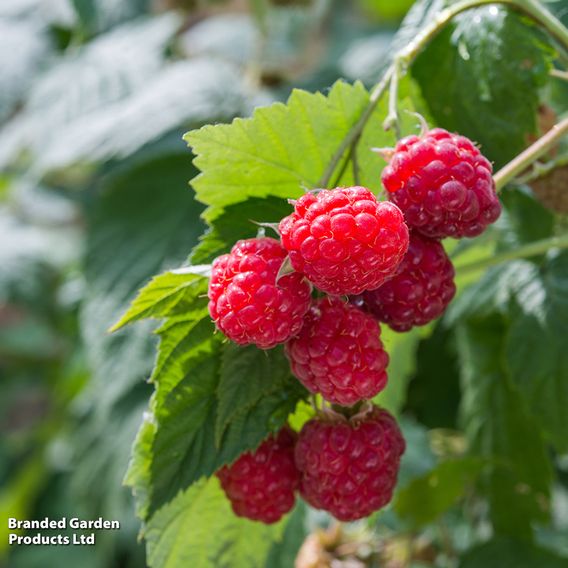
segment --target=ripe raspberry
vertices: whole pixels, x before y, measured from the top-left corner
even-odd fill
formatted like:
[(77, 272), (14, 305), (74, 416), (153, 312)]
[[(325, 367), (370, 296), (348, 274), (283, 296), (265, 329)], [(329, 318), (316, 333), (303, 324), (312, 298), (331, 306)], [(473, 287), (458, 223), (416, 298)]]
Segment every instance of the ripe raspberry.
[(304, 326), (299, 335), (288, 342), (285, 348), (293, 373), (311, 392), (320, 393), (326, 400), (349, 407), (360, 400), (372, 397), (385, 388), (387, 381), (386, 369), (389, 359), (380, 339), (380, 326), (371, 316), (337, 298), (328, 297), (315, 302), (306, 316)]
[(305, 424), (299, 436), (295, 452), (296, 464), (301, 473), (300, 492), (303, 498), (314, 507), (328, 511), (341, 521), (351, 521), (362, 518), (383, 507), (391, 500), (398, 473), (400, 458), (405, 448), (405, 442), (395, 420), (387, 411), (375, 406), (361, 419), (331, 421), (317, 417)]
[(294, 462), (294, 447), (298, 436), (289, 428), (285, 427), (276, 435), (265, 440), (255, 452), (243, 453), (231, 466), (225, 466), (218, 471), (217, 475), (236, 515), (270, 524), (277, 521), (295, 505), (295, 492), (299, 484), (299, 473)]
[(295, 270), (304, 274), (319, 289), (330, 294), (356, 294), (368, 289), (374, 289), (392, 275), (407, 249), (408, 243), (408, 232), (403, 216), (397, 207), (387, 202), (378, 202), (375, 197), (368, 189), (361, 187), (350, 187), (331, 190), (322, 190), (316, 194), (309, 193), (301, 197), (295, 204), (295, 212), (281, 221), (280, 228), (283, 245), (289, 253), (291, 263)]
[(450, 237), (472, 237), (480, 234), (500, 216), (501, 206), (495, 191), (495, 186), (492, 176), (492, 165), (467, 138), (436, 128), (421, 136), (409, 136), (399, 141), (389, 165), (383, 169), (382, 181), (387, 191), (391, 192), (390, 199), (400, 207), (409, 226), (429, 237), (439, 238)]
[(454, 268), (441, 243), (412, 232), (408, 252), (400, 265), (396, 275), (376, 290), (365, 292), (361, 297), (363, 306), (380, 321), (386, 323), (395, 331), (407, 331), (414, 326), (424, 325), (440, 316), (454, 297), (456, 289), (454, 282)]
[(276, 278), (286, 254), (279, 242), (271, 238), (259, 238), (239, 241), (235, 244), (230, 253), (218, 257), (213, 264), (208, 294), (209, 300), (209, 311), (218, 328), (234, 342), (243, 345), (252, 343), (263, 349), (268, 349), (286, 341), (301, 330), (304, 315), (309, 308), (311, 291), (310, 285), (301, 274), (293, 273), (282, 277), (276, 283)]

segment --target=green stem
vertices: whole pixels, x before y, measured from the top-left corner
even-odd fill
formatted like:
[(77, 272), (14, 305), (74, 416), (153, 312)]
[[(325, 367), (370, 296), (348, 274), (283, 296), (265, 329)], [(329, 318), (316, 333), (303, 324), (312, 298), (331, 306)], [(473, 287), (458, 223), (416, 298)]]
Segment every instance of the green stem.
[(568, 134), (568, 116), (556, 125), (534, 143), (522, 152), (495, 174), (494, 178), (497, 191), (499, 191), (508, 183), (524, 171), (540, 157), (552, 149), (557, 143), (559, 139)]
[(502, 252), (481, 260), (460, 266), (456, 266), (456, 272), (459, 277), (467, 274), (476, 272), (507, 261), (532, 257), (542, 254), (553, 248), (568, 248), (568, 234), (557, 236), (533, 242), (510, 251)]
[(415, 39), (393, 57), (393, 62), (388, 68), (380, 81), (371, 92), (368, 104), (359, 119), (349, 130), (330, 160), (318, 184), (319, 188), (326, 188), (337, 166), (350, 146), (356, 147), (363, 131), (368, 121), (371, 117), (378, 103), (393, 79), (398, 82), (399, 75), (403, 75), (417, 56), (432, 39), (457, 15), (468, 10), (490, 4), (501, 4), (510, 6), (526, 14), (545, 29), (564, 49), (568, 51), (568, 29), (550, 12), (538, 0), (463, 0), (441, 11), (426, 28), (415, 37)]
[(554, 16), (550, 11), (546, 9), (540, 1), (536, 0), (513, 0), (512, 5), (527, 15), (546, 30), (565, 50), (568, 50), (568, 30), (559, 19)]
[(389, 97), (389, 109), (388, 114), (383, 124), (384, 131), (390, 130), (395, 125), (395, 133), (398, 140), (400, 137), (400, 127), (398, 109), (398, 88), (400, 76), (404, 72), (400, 60), (396, 59), (393, 64), (394, 66), (393, 74), (390, 82)]
[(330, 161), (318, 183), (318, 188), (326, 188), (337, 166), (345, 152), (352, 144), (355, 146), (362, 132), (386, 89), (389, 85), (394, 68), (390, 66), (379, 83), (375, 86), (371, 92), (368, 104), (357, 122), (351, 128), (343, 139)]

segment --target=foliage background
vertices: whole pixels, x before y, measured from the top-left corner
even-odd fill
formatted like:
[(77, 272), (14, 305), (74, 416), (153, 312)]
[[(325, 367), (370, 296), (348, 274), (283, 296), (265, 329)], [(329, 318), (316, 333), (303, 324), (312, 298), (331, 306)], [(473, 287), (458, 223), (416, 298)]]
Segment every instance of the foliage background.
[[(215, 484), (199, 481), (180, 497), (171, 498), (215, 464), (187, 470), (182, 485), (168, 485), (168, 471), (159, 480), (154, 515), (146, 530), (148, 552), (136, 537), (140, 528), (130, 490), (122, 485), (132, 446), (154, 388), (145, 382), (152, 372), (157, 344), (151, 322), (139, 323), (112, 336), (107, 331), (150, 277), (183, 264), (204, 230), (203, 209), (186, 183), (198, 173), (181, 135), (190, 129), (252, 115), (253, 109), (287, 99), (294, 86), (347, 101), (352, 113), (367, 100), (364, 86), (328, 88), (339, 78), (373, 85), (396, 45), (403, 45), (444, 3), (438, 0), (417, 2), (396, 37), (395, 32), (410, 3), (375, 0), (236, 1), (148, 0), (4, 0), (0, 6), (0, 336), (0, 564), (16, 568), (78, 565), (90, 568), (157, 566), (289, 566), (308, 532), (329, 525), (329, 518), (299, 505), (287, 522), (270, 529), (236, 521)], [(348, 529), (346, 538), (377, 551), (387, 566), (568, 566), (568, 362), (565, 346), (568, 322), (568, 257), (554, 250), (549, 255), (459, 274), (460, 296), (439, 324), (404, 336), (384, 332), (392, 355), (391, 384), (381, 402), (399, 414), (408, 444), (394, 508)], [(543, 35), (503, 9), (486, 8), (461, 16), (428, 46), (401, 87), (402, 107), (417, 109), (436, 123), (474, 137), (498, 167), (513, 157), (538, 130), (537, 115), (543, 103), (559, 115), (568, 107), (568, 87), (548, 74), (555, 53)], [(194, 263), (206, 262), (254, 227), (241, 223), (245, 209), (271, 222), (283, 214), (281, 197), (300, 192), (299, 181), (316, 182), (320, 164), (305, 157), (303, 179), (289, 179), (275, 191), (267, 186), (246, 195), (242, 161), (227, 151), (222, 158), (237, 191), (216, 200), (206, 174), (194, 186), (214, 227), (192, 256)], [(505, 214), (493, 230), (479, 239), (462, 243), (453, 251), (458, 267), (566, 230), (566, 219), (541, 206), (528, 184), (505, 190)], [(121, 521), (122, 531), (99, 533), (97, 547), (7, 548), (5, 517), (102, 517)], [(381, 106), (360, 148), (368, 184), (377, 191), (380, 162), (366, 148), (393, 142), (380, 129)], [(326, 144), (326, 137), (303, 138), (303, 120), (293, 114), (281, 136), (287, 148)], [(214, 171), (205, 154), (216, 135), (202, 130), (188, 137), (202, 170)], [(323, 99), (295, 94), (290, 107), (296, 114), (304, 104), (323, 116)], [(240, 436), (227, 406), (219, 410), (221, 433)], [(221, 366), (240, 359), (212, 339), (206, 349), (223, 354)], [(548, 4), (566, 23), (568, 11), (560, 0)], [(246, 351), (242, 367), (265, 363)], [(265, 396), (282, 395), (277, 376)], [(142, 461), (130, 468), (130, 482), (139, 477)], [(405, 130), (416, 129), (410, 115), (404, 115)], [(192, 369), (209, 377), (199, 360)], [(350, 184), (349, 171), (339, 181)]]

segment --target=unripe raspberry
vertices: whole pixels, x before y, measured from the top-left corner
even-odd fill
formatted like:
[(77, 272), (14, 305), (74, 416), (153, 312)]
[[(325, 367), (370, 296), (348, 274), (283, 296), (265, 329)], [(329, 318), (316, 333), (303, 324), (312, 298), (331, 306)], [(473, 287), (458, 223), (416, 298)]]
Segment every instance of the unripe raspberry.
[(213, 264), (208, 294), (209, 300), (209, 311), (218, 328), (231, 340), (241, 345), (254, 344), (263, 349), (267, 349), (284, 342), (299, 332), (303, 323), (303, 317), (310, 305), (311, 287), (301, 274), (294, 273), (283, 276), (276, 282), (277, 275), (286, 256), (286, 252), (277, 240), (270, 238), (258, 238), (238, 241), (229, 253), (218, 257)]
[(279, 227), (283, 245), (289, 253), (291, 263), (295, 270), (304, 274), (319, 289), (330, 294), (357, 294), (369, 289), (374, 289), (392, 275), (408, 247), (408, 231), (402, 214), (398, 208), (389, 202), (379, 202), (368, 189), (361, 187), (350, 187), (305, 194), (295, 204), (295, 212), (282, 220)]
[(400, 265), (396, 275), (376, 290), (365, 292), (361, 297), (363, 306), (380, 321), (386, 323), (395, 331), (407, 331), (413, 327), (427, 324), (441, 315), (455, 295), (454, 268), (441, 243), (412, 232), (408, 252)]
[(476, 237), (500, 216), (501, 208), (492, 176), (492, 165), (469, 139), (435, 127), (421, 136), (408, 136), (398, 142), (389, 165), (384, 168), (381, 181), (390, 194), (390, 199), (400, 207), (409, 226), (429, 237), (439, 238), (450, 237)]
[(347, 420), (330, 421), (326, 418), (315, 418), (305, 424), (299, 436), (295, 452), (296, 464), (301, 473), (300, 494), (310, 505), (329, 512), (341, 521), (353, 521), (367, 516), (388, 504), (395, 486), (401, 457), (405, 448), (405, 442), (394, 418), (386, 410), (374, 406), (364, 417)]
[(370, 399), (386, 387), (387, 379), (386, 369), (389, 359), (380, 339), (380, 327), (373, 317), (336, 297), (332, 298), (327, 297), (314, 303), (305, 318), (304, 326), (299, 335), (288, 342), (285, 349), (295, 376), (313, 393), (320, 393), (326, 400), (346, 406), (350, 406), (363, 399)]
[(256, 451), (244, 453), (231, 466), (225, 466), (218, 471), (217, 475), (236, 515), (269, 524), (276, 522), (295, 505), (295, 492), (299, 484), (299, 473), (294, 462), (294, 448), (297, 436), (290, 428), (285, 427), (276, 435), (265, 440)]

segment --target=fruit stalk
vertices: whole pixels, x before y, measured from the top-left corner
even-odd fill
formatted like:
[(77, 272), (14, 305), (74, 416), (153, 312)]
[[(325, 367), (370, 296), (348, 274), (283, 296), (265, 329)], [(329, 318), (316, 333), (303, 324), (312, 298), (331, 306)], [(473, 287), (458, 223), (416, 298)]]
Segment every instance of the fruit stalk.
[(522, 152), (495, 174), (494, 178), (496, 186), (498, 192), (508, 183), (524, 171), (540, 157), (545, 154), (556, 145), (559, 139), (568, 134), (568, 117), (558, 123), (550, 130), (530, 146)]
[(479, 271), (504, 262), (514, 260), (533, 257), (545, 253), (549, 250), (555, 248), (568, 248), (568, 234), (548, 238), (533, 242), (513, 250), (503, 252), (492, 256), (488, 258), (456, 267), (457, 276), (462, 276)]

